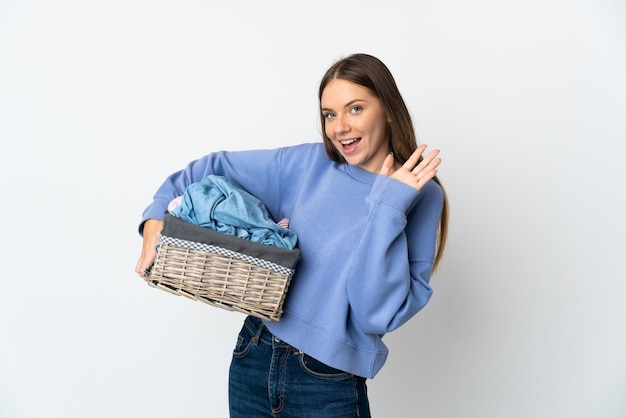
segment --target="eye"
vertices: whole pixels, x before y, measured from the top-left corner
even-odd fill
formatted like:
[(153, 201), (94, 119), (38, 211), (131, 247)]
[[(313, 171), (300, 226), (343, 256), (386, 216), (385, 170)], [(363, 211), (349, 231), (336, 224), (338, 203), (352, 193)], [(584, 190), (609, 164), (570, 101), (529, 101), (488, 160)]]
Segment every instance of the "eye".
[(327, 113), (323, 113), (324, 118), (327, 119), (331, 119), (335, 117), (336, 115), (332, 112), (325, 112)]
[(362, 107), (357, 105), (350, 108), (351, 113), (358, 113), (362, 112), (363, 108)]

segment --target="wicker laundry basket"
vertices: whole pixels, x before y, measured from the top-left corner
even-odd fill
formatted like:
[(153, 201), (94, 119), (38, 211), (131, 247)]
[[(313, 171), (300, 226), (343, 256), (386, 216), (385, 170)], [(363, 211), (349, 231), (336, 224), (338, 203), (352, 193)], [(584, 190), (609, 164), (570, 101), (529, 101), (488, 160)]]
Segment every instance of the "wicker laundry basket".
[(159, 289), (228, 310), (241, 312), (272, 321), (278, 321), (283, 312), (283, 303), (300, 254), (299, 249), (289, 250), (259, 243), (220, 233), (211, 229), (191, 224), (167, 213), (164, 219), (164, 223), (156, 258), (148, 273), (147, 281), (150, 285)]

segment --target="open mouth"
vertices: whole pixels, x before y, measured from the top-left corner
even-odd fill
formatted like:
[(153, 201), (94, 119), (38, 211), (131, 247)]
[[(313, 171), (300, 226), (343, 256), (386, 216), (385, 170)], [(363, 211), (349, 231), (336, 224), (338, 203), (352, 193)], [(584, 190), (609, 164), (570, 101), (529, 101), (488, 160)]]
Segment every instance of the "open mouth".
[(341, 140), (338, 142), (342, 145), (344, 152), (349, 152), (355, 149), (360, 141), (361, 141), (361, 138), (353, 138), (351, 139)]

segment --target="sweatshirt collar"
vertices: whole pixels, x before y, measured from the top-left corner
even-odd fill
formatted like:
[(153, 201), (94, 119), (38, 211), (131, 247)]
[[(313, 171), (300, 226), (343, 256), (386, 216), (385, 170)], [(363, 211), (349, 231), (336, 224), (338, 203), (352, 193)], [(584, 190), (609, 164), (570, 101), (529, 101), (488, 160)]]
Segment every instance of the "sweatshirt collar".
[(342, 165), (347, 174), (360, 181), (369, 184), (373, 184), (377, 176), (377, 174), (370, 172), (359, 167), (355, 166), (345, 163), (342, 164)]

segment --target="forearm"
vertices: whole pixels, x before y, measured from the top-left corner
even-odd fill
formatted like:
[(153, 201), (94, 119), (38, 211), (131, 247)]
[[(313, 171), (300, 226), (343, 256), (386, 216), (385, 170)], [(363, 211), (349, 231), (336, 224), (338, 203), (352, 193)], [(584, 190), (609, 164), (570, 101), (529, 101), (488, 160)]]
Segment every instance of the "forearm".
[(375, 185), (369, 199), (370, 208), (369, 219), (359, 239), (351, 260), (351, 275), (348, 285), (348, 295), (353, 313), (364, 330), (369, 333), (382, 334), (400, 326), (425, 306), (431, 297), (432, 291), (429, 281), (433, 263), (436, 243), (436, 226), (438, 222), (437, 212), (440, 208), (436, 189), (430, 187), (425, 196), (420, 192), (412, 193), (391, 180), (385, 187), (380, 188), (381, 184)]

